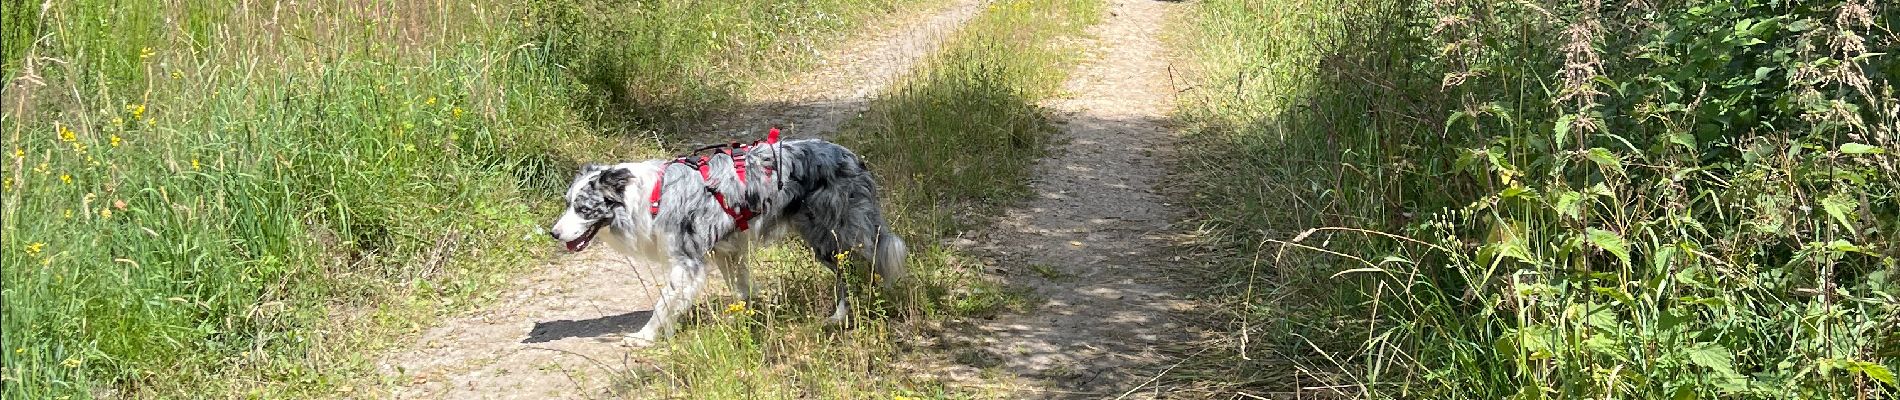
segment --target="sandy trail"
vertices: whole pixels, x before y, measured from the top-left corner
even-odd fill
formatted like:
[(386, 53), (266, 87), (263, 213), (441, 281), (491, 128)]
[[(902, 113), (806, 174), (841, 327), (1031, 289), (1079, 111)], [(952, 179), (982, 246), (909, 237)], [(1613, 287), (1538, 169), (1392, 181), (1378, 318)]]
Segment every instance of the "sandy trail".
[[(613, 397), (623, 388), (613, 387), (616, 372), (638, 369), (629, 349), (620, 345), (621, 335), (638, 329), (647, 319), (663, 276), (660, 266), (626, 261), (599, 249), (576, 256), (563, 255), (509, 284), (513, 289), (490, 306), (448, 319), (423, 331), (413, 343), (380, 359), (379, 368), (391, 385), (387, 397), (459, 399), (537, 399)], [(820, 66), (808, 74), (757, 87), (748, 94), (748, 106), (696, 135), (713, 140), (751, 140), (772, 123), (787, 125), (791, 137), (830, 135), (840, 124), (864, 110), (869, 97), (902, 76), (932, 52), (957, 28), (984, 9), (982, 0), (958, 0), (946, 6), (879, 24), (820, 57)]]
[(1179, 216), (1156, 184), (1167, 175), (1177, 140), (1167, 122), (1175, 94), (1169, 76), (1169, 59), (1160, 35), (1170, 15), (1185, 5), (1147, 0), (1108, 0), (1109, 15), (1095, 27), (1084, 48), (1091, 49), (1090, 59), (1079, 66), (1064, 86), (1069, 96), (1046, 103), (1061, 126), (1060, 145), (1039, 165), (1032, 184), (1037, 197), (1006, 212), (991, 230), (966, 244), (993, 258), (1011, 284), (1031, 287), (1042, 303), (1025, 313), (977, 324), (959, 346), (968, 350), (958, 359), (979, 360), (974, 367), (1000, 369), (1020, 378), (1025, 397), (1113, 398), (1132, 391), (1131, 398), (1150, 396), (1160, 388), (1147, 381), (1177, 362), (1182, 354), (1174, 350), (1205, 338), (1188, 317), (1198, 304), (1184, 296), (1192, 291), (1168, 277), (1181, 275), (1177, 265), (1165, 252), (1179, 237), (1172, 224)]

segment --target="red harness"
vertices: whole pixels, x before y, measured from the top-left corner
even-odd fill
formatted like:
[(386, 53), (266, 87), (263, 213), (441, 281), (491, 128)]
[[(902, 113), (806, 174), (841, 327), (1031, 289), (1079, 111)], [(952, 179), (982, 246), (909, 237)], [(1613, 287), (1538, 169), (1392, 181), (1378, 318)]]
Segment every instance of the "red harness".
[[(661, 190), (666, 168), (675, 163), (685, 164), (698, 170), (707, 184), (707, 189), (724, 212), (734, 219), (735, 224), (740, 231), (748, 230), (750, 220), (760, 214), (754, 209), (733, 209), (727, 202), (723, 193), (717, 190), (712, 182), (710, 157), (719, 154), (726, 154), (732, 161), (733, 168), (741, 187), (745, 186), (747, 166), (743, 151), (760, 144), (775, 144), (779, 142), (780, 132), (777, 127), (772, 127), (764, 141), (756, 141), (750, 144), (731, 143), (700, 148), (685, 156), (680, 157), (663, 164), (651, 190), (649, 211), (651, 215), (658, 216), (660, 208)], [(691, 155), (710, 149), (716, 149), (712, 154), (704, 155), (695, 160)], [(775, 172), (769, 168), (763, 168), (767, 174)]]

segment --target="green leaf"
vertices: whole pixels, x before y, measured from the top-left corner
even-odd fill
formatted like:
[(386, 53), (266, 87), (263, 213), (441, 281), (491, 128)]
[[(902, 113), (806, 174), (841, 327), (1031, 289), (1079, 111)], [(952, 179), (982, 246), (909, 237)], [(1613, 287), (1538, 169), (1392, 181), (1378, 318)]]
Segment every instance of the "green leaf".
[(1552, 204), (1553, 208), (1559, 215), (1573, 219), (1580, 218), (1581, 212), (1581, 194), (1574, 191), (1565, 190), (1558, 193)]
[(1885, 154), (1885, 149), (1878, 147), (1860, 143), (1847, 143), (1841, 145), (1840, 150), (1842, 153), (1849, 154)]
[(1722, 372), (1734, 372), (1732, 351), (1719, 344), (1701, 344), (1688, 349), (1686, 355), (1690, 363)]
[(1562, 115), (1555, 123), (1553, 128), (1554, 132), (1554, 140), (1556, 147), (1561, 148), (1566, 147), (1569, 137), (1569, 133), (1576, 118), (1576, 115)]
[(1889, 369), (1883, 365), (1876, 363), (1867, 362), (1861, 366), (1861, 372), (1865, 374), (1870, 378), (1884, 383), (1888, 385), (1896, 385), (1896, 379), (1894, 373)]
[(1626, 266), (1631, 265), (1631, 260), (1627, 243), (1619, 234), (1610, 231), (1593, 228), (1587, 228), (1586, 233), (1587, 240), (1593, 245), (1616, 256)]
[(1859, 206), (1858, 201), (1846, 192), (1838, 192), (1821, 199), (1824, 211), (1840, 225), (1853, 234), (1858, 235), (1855, 223), (1860, 215), (1855, 212)]
[(1601, 168), (1616, 172), (1617, 175), (1624, 175), (1625, 171), (1623, 166), (1619, 157), (1608, 150), (1600, 147), (1598, 148), (1593, 148), (1586, 152), (1586, 158), (1594, 162)]

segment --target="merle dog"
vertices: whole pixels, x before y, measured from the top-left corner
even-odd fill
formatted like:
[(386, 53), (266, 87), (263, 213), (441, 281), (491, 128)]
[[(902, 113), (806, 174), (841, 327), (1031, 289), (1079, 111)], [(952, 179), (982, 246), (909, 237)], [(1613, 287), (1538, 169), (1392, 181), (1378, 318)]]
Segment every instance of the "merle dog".
[(707, 281), (708, 263), (714, 264), (743, 300), (753, 295), (744, 256), (753, 246), (767, 243), (789, 230), (796, 231), (811, 248), (816, 259), (837, 274), (837, 302), (831, 321), (842, 321), (848, 317), (847, 286), (839, 263), (849, 258), (867, 262), (886, 289), (904, 276), (905, 243), (890, 230), (881, 213), (875, 181), (860, 157), (839, 144), (813, 139), (778, 142), (775, 129), (770, 140), (747, 146), (734, 146), (705, 157), (584, 166), (566, 193), (567, 208), (549, 231), (571, 251), (580, 252), (599, 239), (623, 254), (670, 265), (667, 281), (648, 324), (626, 339), (640, 346), (671, 334), (675, 318), (695, 301)]

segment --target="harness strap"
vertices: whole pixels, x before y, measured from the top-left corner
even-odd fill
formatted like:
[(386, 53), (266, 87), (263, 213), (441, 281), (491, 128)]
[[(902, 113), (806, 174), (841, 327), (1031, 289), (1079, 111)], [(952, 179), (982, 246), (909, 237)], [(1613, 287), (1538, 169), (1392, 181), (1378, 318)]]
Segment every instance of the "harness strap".
[[(662, 165), (654, 181), (649, 200), (649, 213), (654, 216), (658, 216), (665, 169), (673, 164), (686, 164), (697, 169), (708, 184), (707, 189), (724, 212), (733, 218), (738, 229), (744, 231), (749, 229), (749, 221), (760, 214), (754, 209), (734, 209), (726, 202), (724, 194), (711, 184), (711, 155), (705, 155), (694, 161), (690, 156), (677, 158)], [(734, 150), (743, 151), (762, 142), (757, 142), (747, 145), (741, 145), (737, 141), (724, 145), (709, 146), (693, 151), (698, 152), (718, 148), (715, 154), (722, 153), (727, 154), (732, 161), (735, 174), (742, 188), (746, 184), (746, 172), (747, 168), (744, 156)], [(774, 144), (779, 143), (780, 129), (774, 125), (769, 131), (767, 138), (761, 143)], [(764, 169), (769, 174), (776, 171), (769, 167)]]

